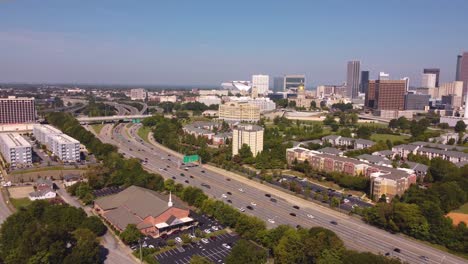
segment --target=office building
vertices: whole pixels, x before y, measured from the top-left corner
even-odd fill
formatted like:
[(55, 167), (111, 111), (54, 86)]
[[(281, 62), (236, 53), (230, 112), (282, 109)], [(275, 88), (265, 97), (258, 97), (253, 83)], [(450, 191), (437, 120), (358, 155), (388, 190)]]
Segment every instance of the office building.
[(439, 87), (440, 69), (436, 68), (425, 68), (424, 70), (423, 68), (423, 73), (426, 74), (435, 74), (436, 76), (435, 87)]
[(268, 94), (269, 86), (269, 76), (267, 75), (253, 75), (252, 78), (252, 87), (256, 87), (257, 89), (258, 94), (264, 95)]
[(404, 110), (405, 106), (406, 82), (405, 80), (373, 80), (369, 82), (369, 91), (366, 95), (365, 105), (371, 108), (375, 108), (379, 110)]
[(295, 89), (299, 87), (302, 83), (305, 87), (306, 84), (305, 75), (285, 75), (284, 78), (284, 83), (283, 90), (285, 90), (285, 91), (292, 88)]
[(46, 146), (48, 150), (52, 152), (56, 157), (65, 162), (73, 162), (80, 161), (80, 142), (77, 140), (63, 133), (59, 130), (49, 125), (41, 125), (39, 124), (34, 126), (33, 130), (33, 134), (38, 141), (42, 144)]
[(138, 89), (131, 89), (130, 94), (131, 101), (132, 100), (146, 100), (147, 96), (147, 94), (146, 90), (141, 88), (136, 88)]
[(468, 52), (464, 52), (460, 61), (459, 80), (463, 82), (463, 95), (464, 97), (467, 93), (468, 89)]
[(423, 72), (422, 77), (421, 87), (426, 88), (435, 88), (436, 86), (437, 75), (432, 73), (424, 73)]
[(406, 94), (405, 97), (405, 110), (425, 110), (429, 107), (429, 103), (430, 95), (418, 94)]
[(451, 94), (452, 95), (442, 95), (441, 98), (441, 103), (446, 106), (453, 108), (460, 108), (463, 106), (462, 103), (462, 97)]
[(273, 91), (276, 92), (283, 91), (284, 89), (284, 77), (274, 77), (273, 82)]
[(349, 61), (347, 64), (347, 97), (352, 98), (357, 98), (359, 93), (359, 85), (360, 65), (360, 61)]
[(35, 98), (23, 98), (25, 97), (18, 98), (14, 96), (9, 96), (6, 98), (0, 98), (0, 124), (7, 124), (28, 123), (32, 123), (36, 121)]
[(456, 73), (455, 80), (456, 81), (461, 81), (460, 76), (461, 76), (460, 71), (461, 73), (461, 65), (462, 55), (457, 55)]
[(386, 80), (390, 80), (390, 78), (389, 74), (384, 72), (380, 72), (379, 75), (379, 80), (384, 80), (382, 81)]
[(233, 156), (238, 155), (240, 150), (244, 144), (248, 145), (254, 157), (259, 153), (263, 151), (263, 141), (264, 131), (263, 127), (255, 125), (239, 125), (233, 129), (233, 138), (232, 145), (233, 147), (232, 152)]
[(369, 78), (369, 71), (361, 71), (360, 86), (360, 92), (366, 94), (368, 90)]
[(250, 122), (257, 122), (260, 118), (260, 110), (258, 106), (251, 104), (247, 102), (237, 102), (228, 102), (219, 106), (219, 119), (231, 121)]
[(0, 133), (0, 150), (3, 157), (5, 161), (9, 164), (11, 168), (15, 168), (22, 165), (27, 166), (32, 164), (32, 151), (31, 144), (27, 141), (21, 136), (17, 133)]
[(441, 87), (437, 87), (432, 89), (428, 89), (428, 94), (431, 95), (431, 98), (436, 99), (440, 99), (444, 96), (446, 96), (453, 95), (461, 98), (463, 94), (463, 82), (459, 81), (453, 81), (455, 82), (444, 83), (439, 86)]
[(207, 95), (205, 96), (201, 96), (197, 97), (196, 101), (204, 104), (208, 106), (213, 105), (217, 105), (221, 104), (221, 98), (217, 97), (219, 96), (211, 95)]

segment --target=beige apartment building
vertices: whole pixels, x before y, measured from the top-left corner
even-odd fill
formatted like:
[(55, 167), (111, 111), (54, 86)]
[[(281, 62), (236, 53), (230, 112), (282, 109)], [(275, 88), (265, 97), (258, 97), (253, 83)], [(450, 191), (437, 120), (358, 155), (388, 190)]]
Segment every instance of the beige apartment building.
[(254, 157), (259, 153), (263, 151), (263, 142), (264, 130), (262, 127), (255, 125), (241, 125), (234, 128), (233, 131), (233, 140), (232, 145), (233, 147), (232, 152), (233, 156), (238, 154), (243, 144), (245, 144), (249, 146)]
[(219, 119), (222, 119), (230, 121), (251, 122), (257, 122), (260, 118), (260, 109), (258, 106), (250, 104), (246, 102), (229, 102), (219, 106)]

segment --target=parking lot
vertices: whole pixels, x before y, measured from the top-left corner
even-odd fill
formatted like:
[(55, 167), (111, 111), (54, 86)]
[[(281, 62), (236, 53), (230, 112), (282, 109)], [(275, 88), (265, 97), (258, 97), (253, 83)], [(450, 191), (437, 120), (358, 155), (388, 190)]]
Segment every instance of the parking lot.
[(237, 235), (224, 234), (217, 236), (214, 240), (209, 238), (207, 243), (199, 242), (175, 248), (157, 255), (156, 256), (157, 261), (162, 264), (176, 263), (177, 264), (185, 264), (190, 263), (190, 259), (195, 255), (199, 255), (211, 260), (212, 262), (217, 263), (224, 263), (224, 259), (228, 256), (233, 246), (238, 239)]

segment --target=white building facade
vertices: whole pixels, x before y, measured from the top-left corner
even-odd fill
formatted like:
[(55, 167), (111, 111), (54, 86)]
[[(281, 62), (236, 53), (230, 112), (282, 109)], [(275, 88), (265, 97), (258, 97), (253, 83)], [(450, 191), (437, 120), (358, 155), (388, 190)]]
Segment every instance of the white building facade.
[(267, 75), (253, 75), (252, 78), (252, 87), (257, 87), (258, 94), (260, 94), (264, 95), (268, 94), (269, 86), (269, 76)]
[(14, 168), (21, 164), (27, 166), (32, 164), (32, 151), (31, 144), (27, 141), (20, 135), (16, 133), (2, 133), (0, 136), (0, 150), (5, 161), (10, 164), (10, 166)]
[(435, 88), (436, 86), (437, 75), (436, 74), (426, 73), (424, 74), (422, 74), (422, 80), (421, 87), (426, 88)]
[(233, 156), (239, 154), (239, 151), (244, 144), (248, 145), (254, 157), (259, 153), (263, 151), (263, 144), (264, 130), (262, 127), (255, 125), (241, 125), (233, 129), (233, 140), (232, 145), (233, 147), (232, 152)]
[(130, 94), (131, 101), (132, 100), (146, 100), (147, 96), (147, 91), (145, 89), (141, 88), (136, 88), (138, 89), (131, 89)]
[(40, 143), (45, 145), (51, 152), (61, 160), (65, 162), (75, 162), (80, 160), (80, 142), (77, 140), (63, 133), (59, 130), (49, 125), (35, 125), (33, 129), (33, 133), (36, 138)]

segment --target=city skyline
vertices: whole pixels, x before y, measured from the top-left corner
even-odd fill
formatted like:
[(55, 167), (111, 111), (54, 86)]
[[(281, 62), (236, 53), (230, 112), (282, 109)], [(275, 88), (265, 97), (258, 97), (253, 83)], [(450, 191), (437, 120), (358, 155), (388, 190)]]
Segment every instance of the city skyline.
[[(468, 49), (467, 29), (463, 25), (468, 23), (468, 18), (462, 13), (468, 6), (465, 1), (452, 1), (448, 4), (435, 1), (425, 1), (422, 9), (422, 1), (385, 3), (336, 1), (332, 3), (310, 3), (306, 1), (298, 1), (294, 3), (247, 2), (225, 3), (214, 2), (186, 3), (182, 10), (177, 3), (141, 2), (138, 6), (120, 1), (109, 3), (82, 2), (78, 4), (50, 1), (46, 4), (29, 1), (7, 1), (0, 4), (0, 49), (10, 51), (3, 55), (3, 63), (0, 67), (0, 82), (176, 85), (218, 86), (221, 82), (229, 80), (249, 80), (253, 74), (261, 73), (270, 75), (270, 88), (274, 77), (290, 74), (305, 74), (308, 87), (324, 84), (339, 84), (346, 81), (346, 62), (355, 59), (361, 61), (361, 67), (370, 71), (369, 79), (377, 79), (378, 71), (388, 72), (395, 79), (409, 76), (413, 84), (420, 83), (420, 72), (425, 68), (441, 68), (440, 83), (454, 80), (457, 56)], [(433, 20), (441, 14), (452, 14), (443, 20)], [(355, 17), (354, 11), (367, 12), (366, 16)], [(386, 10), (377, 14), (373, 9)], [(371, 32), (379, 32), (378, 38)]]

